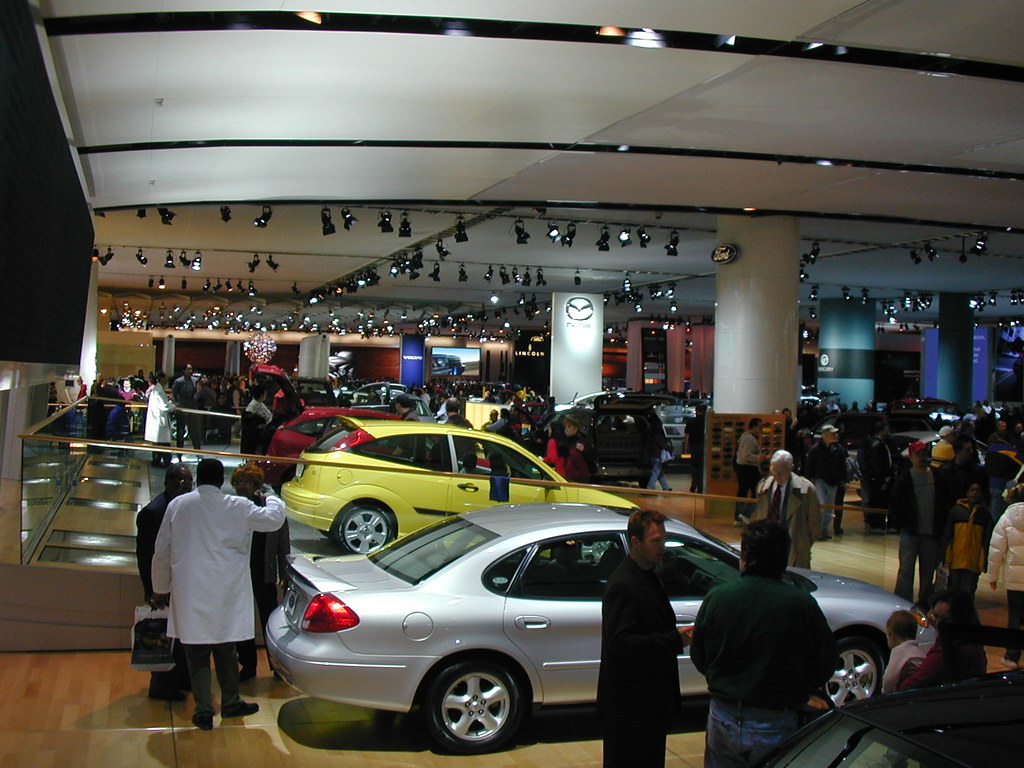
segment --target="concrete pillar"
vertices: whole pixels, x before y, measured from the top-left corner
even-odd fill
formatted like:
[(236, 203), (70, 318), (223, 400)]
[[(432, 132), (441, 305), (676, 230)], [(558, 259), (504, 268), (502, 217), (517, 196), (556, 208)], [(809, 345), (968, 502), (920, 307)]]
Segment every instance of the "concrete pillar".
[(298, 373), (300, 377), (324, 379), (327, 377), (330, 348), (330, 340), (328, 334), (318, 334), (311, 336), (306, 336), (300, 340), (298, 367)]
[(87, 386), (91, 386), (97, 375), (98, 335), (97, 323), (98, 319), (98, 262), (92, 262), (90, 271), (81, 349), (79, 364), (79, 374)]
[(690, 349), (690, 372), (691, 388), (703, 392), (711, 392), (714, 384), (714, 325), (692, 325), (689, 335), (692, 345)]
[(969, 303), (970, 297), (964, 293), (939, 293), (939, 337), (938, 346), (937, 397), (958, 403), (964, 408), (972, 403), (972, 363), (974, 356), (974, 312)]
[(875, 302), (869, 299), (865, 304), (860, 297), (852, 297), (848, 300), (841, 298), (823, 299), (820, 303), (820, 319), (818, 369), (818, 389), (838, 392), (842, 402), (849, 404), (855, 401), (861, 405), (875, 398), (874, 382), (876, 337), (875, 324)]
[(717, 301), (715, 323), (714, 408), (720, 413), (764, 413), (785, 407), (796, 408), (798, 345), (799, 232), (796, 218), (779, 216), (759, 218), (720, 215), (718, 222), (718, 243), (735, 245), (739, 255), (731, 262), (717, 266)]
[(176, 375), (175, 363), (176, 349), (176, 338), (172, 335), (166, 335), (163, 340), (162, 359), (161, 367), (171, 383)]
[(225, 350), (225, 374), (233, 374), (237, 375), (240, 371), (240, 361), (242, 342), (235, 340), (231, 340), (226, 343)]

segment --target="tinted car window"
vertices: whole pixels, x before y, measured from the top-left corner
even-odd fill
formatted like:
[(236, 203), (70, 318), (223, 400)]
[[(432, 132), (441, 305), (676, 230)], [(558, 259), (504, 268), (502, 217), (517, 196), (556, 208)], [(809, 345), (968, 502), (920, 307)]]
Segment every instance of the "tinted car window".
[(448, 472), (452, 470), (446, 435), (430, 434), (403, 434), (383, 437), (353, 447), (350, 452), (363, 456), (436, 471)]
[(740, 578), (737, 556), (733, 552), (721, 550), (708, 543), (670, 535), (666, 545), (666, 555), (656, 569), (670, 598), (702, 598), (712, 587)]
[(329, 452), (338, 449), (338, 445), (352, 432), (343, 426), (326, 433), (318, 440), (307, 448), (307, 451), (312, 453), (319, 452)]
[[(472, 471), (478, 474), (489, 474), (491, 456), (498, 453), (504, 460), (511, 477), (539, 480), (549, 479), (538, 466), (527, 457), (505, 446), (483, 439), (460, 435), (453, 435), (458, 472), (467, 472)], [(471, 463), (466, 454), (476, 456), (476, 468), (467, 468), (467, 463)]]
[(323, 417), (321, 418), (308, 420), (288, 428), (290, 431), (309, 436), (316, 436), (322, 433), (327, 426), (334, 423), (333, 417)]
[(498, 535), (457, 516), (438, 525), (422, 529), (368, 556), (381, 569), (409, 583), (416, 584), (475, 549), (495, 539)]
[(897, 736), (849, 717), (835, 716), (820, 720), (818, 726), (803, 732), (804, 736), (785, 748), (778, 757), (765, 762), (764, 768), (818, 768), (822, 766), (835, 766), (839, 768), (874, 768), (878, 766), (899, 766), (903, 768), (949, 768), (960, 765)]
[(522, 574), (516, 593), (524, 598), (569, 599), (601, 599), (609, 575), (626, 556), (621, 535), (617, 533), (602, 533), (548, 541), (538, 545)]

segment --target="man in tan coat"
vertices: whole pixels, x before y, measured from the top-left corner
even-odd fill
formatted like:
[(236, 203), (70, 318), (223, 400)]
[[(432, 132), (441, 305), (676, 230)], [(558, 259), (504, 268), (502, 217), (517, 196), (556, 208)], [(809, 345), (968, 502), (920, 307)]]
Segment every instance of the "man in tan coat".
[(819, 501), (813, 483), (793, 472), (794, 463), (792, 454), (784, 450), (778, 450), (771, 457), (769, 475), (758, 484), (754, 514), (752, 520), (766, 519), (781, 523), (788, 531), (791, 539), (788, 565), (810, 569), (811, 548), (818, 535), (821, 518)]

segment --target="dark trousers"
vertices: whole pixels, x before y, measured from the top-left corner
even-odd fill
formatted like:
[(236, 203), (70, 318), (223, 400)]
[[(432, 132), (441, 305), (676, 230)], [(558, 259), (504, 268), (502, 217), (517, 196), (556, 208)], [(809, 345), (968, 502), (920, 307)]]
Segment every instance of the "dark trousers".
[[(265, 631), (270, 615), (278, 604), (278, 593), (276, 584), (253, 584), (254, 600), (259, 616), (261, 631)], [(247, 673), (255, 674), (257, 667), (257, 650), (255, 638), (236, 643), (239, 662), (241, 669)], [(270, 657), (268, 652), (268, 665), (270, 662)]]
[[(737, 496), (743, 498), (754, 497), (756, 493), (756, 487), (761, 478), (759, 466), (738, 464), (734, 467), (738, 483)], [(735, 509), (734, 519), (738, 520), (740, 515), (750, 518), (755, 506), (753, 502), (737, 502)]]
[[(1007, 628), (1014, 630), (1018, 630), (1022, 628), (1022, 619), (1024, 619), (1024, 591), (1012, 590), (1007, 590), (1007, 603), (1008, 615)], [(1008, 648), (1005, 655), (1008, 660), (1019, 662), (1021, 655), (1021, 648)]]
[(185, 413), (175, 412), (176, 430), (176, 445), (180, 448), (184, 446), (185, 433), (187, 428), (193, 449), (200, 450), (202, 446), (203, 428), (203, 414), (197, 413)]
[(210, 658), (212, 654), (221, 693), (221, 710), (240, 704), (238, 659), (234, 642), (214, 644), (182, 644), (187, 662), (195, 704), (195, 715), (213, 715), (215, 712), (212, 701)]
[(169, 671), (159, 672), (151, 672), (151, 677), (148, 695), (157, 698), (162, 698), (175, 693), (180, 690), (187, 690), (190, 686), (190, 681), (184, 647), (181, 642), (175, 642), (173, 646), (173, 656), (175, 663), (175, 667)]
[(700, 450), (691, 450), (691, 479), (690, 492), (695, 493), (704, 493), (704, 452), (702, 447)]
[(667, 726), (653, 723), (644, 728), (626, 727), (620, 724), (612, 725), (606, 724), (603, 739), (603, 768), (664, 768), (666, 756)]

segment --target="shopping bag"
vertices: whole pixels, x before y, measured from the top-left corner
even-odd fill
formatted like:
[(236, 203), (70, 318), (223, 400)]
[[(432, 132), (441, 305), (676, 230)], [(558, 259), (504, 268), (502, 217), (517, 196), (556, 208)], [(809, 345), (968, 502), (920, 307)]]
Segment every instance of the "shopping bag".
[(174, 669), (173, 648), (174, 639), (167, 636), (167, 623), (168, 611), (167, 607), (156, 609), (147, 604), (135, 608), (135, 619), (131, 635), (131, 668), (139, 671), (162, 672)]

